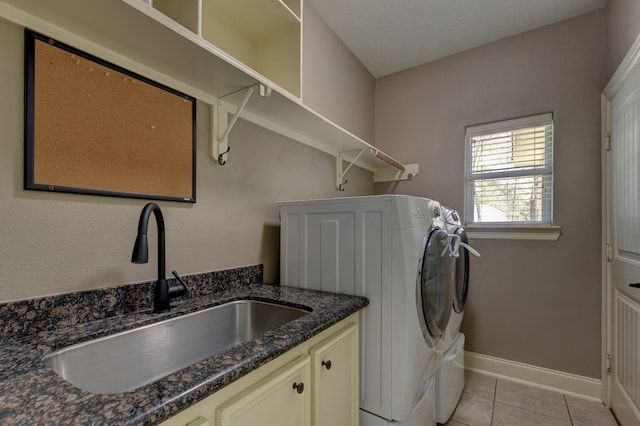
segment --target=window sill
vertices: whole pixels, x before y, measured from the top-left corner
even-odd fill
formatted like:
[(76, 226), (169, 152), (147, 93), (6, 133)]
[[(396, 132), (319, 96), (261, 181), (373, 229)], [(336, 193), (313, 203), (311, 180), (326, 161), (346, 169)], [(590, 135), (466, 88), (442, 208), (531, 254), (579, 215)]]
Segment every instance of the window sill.
[(486, 239), (509, 240), (555, 241), (557, 241), (561, 233), (561, 226), (467, 226), (465, 230), (469, 239)]

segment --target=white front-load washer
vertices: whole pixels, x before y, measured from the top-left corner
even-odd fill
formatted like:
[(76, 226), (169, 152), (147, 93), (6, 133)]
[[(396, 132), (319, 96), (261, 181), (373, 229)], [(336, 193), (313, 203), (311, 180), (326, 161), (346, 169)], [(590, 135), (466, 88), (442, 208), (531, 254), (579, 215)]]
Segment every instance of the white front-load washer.
[(360, 424), (364, 426), (376, 425), (435, 425), (433, 407), (436, 373), (440, 367), (444, 346), (442, 338), (452, 312), (453, 290), (446, 279), (453, 267), (452, 258), (444, 254), (448, 246), (448, 236), (438, 203), (430, 199), (397, 195), (383, 195), (316, 200), (279, 202), (281, 221), (281, 285), (365, 296), (371, 302), (361, 313), (361, 352)]

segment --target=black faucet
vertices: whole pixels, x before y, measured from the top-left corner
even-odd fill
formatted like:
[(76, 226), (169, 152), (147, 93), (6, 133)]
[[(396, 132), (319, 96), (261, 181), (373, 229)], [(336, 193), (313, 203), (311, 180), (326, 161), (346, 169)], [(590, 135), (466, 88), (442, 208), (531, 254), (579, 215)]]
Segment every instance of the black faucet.
[(139, 221), (138, 232), (133, 251), (131, 261), (133, 263), (148, 263), (148, 246), (147, 233), (149, 218), (152, 211), (155, 215), (158, 231), (157, 230), (158, 248), (158, 279), (155, 284), (154, 293), (154, 312), (162, 312), (170, 310), (170, 298), (185, 295), (188, 289), (183, 281), (174, 270), (173, 274), (177, 279), (179, 283), (168, 285), (165, 275), (165, 231), (163, 215), (159, 206), (154, 203), (148, 203), (143, 209)]

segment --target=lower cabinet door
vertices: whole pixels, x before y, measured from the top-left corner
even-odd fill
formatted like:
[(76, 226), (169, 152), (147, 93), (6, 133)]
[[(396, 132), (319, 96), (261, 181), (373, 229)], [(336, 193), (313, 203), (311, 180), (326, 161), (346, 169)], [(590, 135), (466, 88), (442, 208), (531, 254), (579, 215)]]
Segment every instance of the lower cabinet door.
[(314, 382), (312, 412), (312, 426), (359, 426), (359, 377), (358, 324), (352, 324), (310, 350), (312, 366), (312, 382)]
[(310, 360), (308, 356), (304, 356), (283, 367), (216, 408), (216, 426), (253, 426), (262, 425), (295, 426), (310, 426), (311, 386)]

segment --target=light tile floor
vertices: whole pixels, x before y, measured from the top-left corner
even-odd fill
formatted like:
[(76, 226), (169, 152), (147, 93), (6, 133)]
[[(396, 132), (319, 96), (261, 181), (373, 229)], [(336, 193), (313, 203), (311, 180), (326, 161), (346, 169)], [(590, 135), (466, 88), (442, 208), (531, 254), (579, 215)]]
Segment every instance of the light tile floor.
[(466, 383), (464, 392), (458, 405), (447, 426), (618, 426), (610, 410), (600, 403), (526, 385), (473, 372), (467, 371), (465, 375)]

